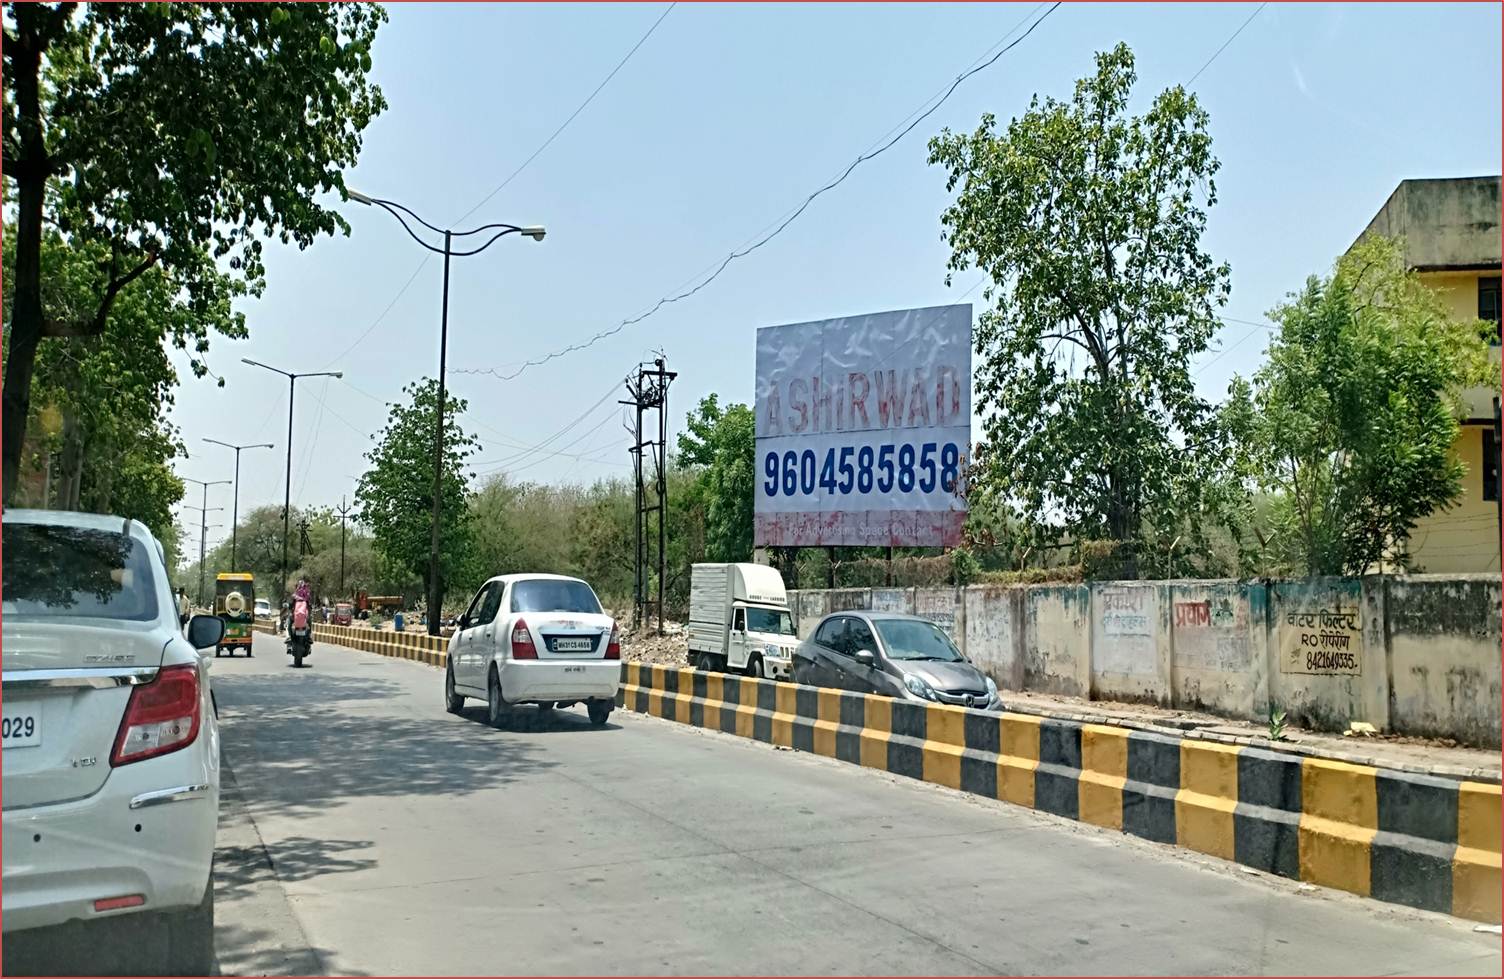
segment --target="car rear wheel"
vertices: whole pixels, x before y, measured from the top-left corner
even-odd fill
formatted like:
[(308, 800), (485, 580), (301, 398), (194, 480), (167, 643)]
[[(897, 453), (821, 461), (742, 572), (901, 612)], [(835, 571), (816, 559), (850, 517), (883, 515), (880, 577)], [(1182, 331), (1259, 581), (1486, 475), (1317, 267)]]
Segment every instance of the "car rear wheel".
[(452, 714), (461, 714), (465, 703), (465, 697), (456, 693), (452, 665), (446, 668), (445, 689), (446, 710)]
[(167, 962), (164, 973), (168, 975), (204, 976), (212, 974), (215, 965), (214, 946), (214, 887), (211, 873), (202, 901), (192, 909), (164, 914)]
[(488, 723), (494, 728), (501, 729), (506, 725), (511, 713), (510, 707), (505, 703), (499, 678), (493, 666), (488, 679), (488, 692), (487, 715)]
[(593, 700), (588, 703), (587, 708), (590, 721), (595, 727), (604, 726), (614, 706), (610, 701)]

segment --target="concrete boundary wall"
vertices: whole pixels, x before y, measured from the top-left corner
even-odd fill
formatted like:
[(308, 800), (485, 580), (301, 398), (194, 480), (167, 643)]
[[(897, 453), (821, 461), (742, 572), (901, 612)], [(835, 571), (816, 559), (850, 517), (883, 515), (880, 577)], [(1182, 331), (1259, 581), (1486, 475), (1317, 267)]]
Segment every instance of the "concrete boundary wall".
[(1265, 721), (1273, 704), (1298, 726), (1337, 732), (1360, 720), (1384, 732), (1454, 739), (1465, 745), (1496, 748), (1504, 744), (1501, 679), (1501, 581), (1494, 575), (1421, 575), (1244, 582), (1220, 580), (942, 588), (807, 590), (790, 593), (800, 637), (807, 638), (820, 618), (831, 612), (865, 608), (922, 615), (944, 627), (964, 652), (1004, 689), (1202, 710), (1244, 720)]
[(1430, 777), (1218, 743), (1022, 714), (999, 714), (652, 664), (625, 663), (618, 705), (636, 712), (825, 756), (1044, 811), (1218, 857), (1278, 875), (1409, 906), (1495, 923), (1501, 921), (1500, 786)]

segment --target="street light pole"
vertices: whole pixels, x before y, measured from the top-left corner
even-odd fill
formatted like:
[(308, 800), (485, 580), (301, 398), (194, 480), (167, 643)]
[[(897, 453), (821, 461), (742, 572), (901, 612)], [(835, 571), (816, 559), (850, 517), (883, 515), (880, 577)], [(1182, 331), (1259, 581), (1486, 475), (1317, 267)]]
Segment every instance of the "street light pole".
[(201, 529), (199, 571), (199, 581), (197, 596), (201, 607), (203, 603), (206, 552), (207, 514), (211, 509), (216, 512), (223, 512), (221, 507), (207, 508), (207, 490), (209, 486), (229, 484), (229, 480), (204, 481), (182, 476), (183, 481), (195, 483), (201, 485), (203, 496), (203, 505), (199, 507), (187, 506), (191, 509), (199, 509), (201, 513)]
[(298, 378), (326, 376), (342, 379), (343, 371), (327, 371), (300, 373), (288, 372), (248, 358), (242, 358), (242, 362), (252, 366), (260, 367), (282, 375), (289, 379), (289, 396), (287, 454), (283, 511), (284, 525), (278, 594), (285, 600), (288, 571), (287, 563), (288, 543), (290, 531), (290, 481), (292, 458), (292, 441), (294, 409), (295, 383)]
[(264, 443), (241, 445), (232, 444), (215, 439), (205, 437), (202, 441), (231, 448), (235, 451), (235, 474), (233, 484), (232, 523), (232, 556), (231, 560), (232, 570), (237, 570), (238, 504), (239, 468), (240, 453), (243, 449), (264, 447), (269, 449), (275, 447), (270, 443)]
[[(440, 630), (442, 587), (439, 571), (444, 418), (446, 391), (447, 341), (447, 319), (450, 259), (478, 254), (503, 236), (514, 233), (542, 242), (547, 230), (542, 226), (518, 226), (500, 223), (489, 224), (467, 231), (454, 231), (434, 226), (403, 205), (388, 200), (378, 199), (346, 188), (347, 197), (364, 205), (381, 207), (393, 215), (420, 246), (444, 257), (441, 317), (441, 335), (436, 415), (428, 593), (428, 632), (437, 636)], [(496, 232), (483, 244), (470, 250), (456, 251), (452, 249), (453, 239), (477, 235), (488, 231)], [(434, 233), (443, 235), (443, 248), (438, 247), (426, 241), (413, 230), (404, 214)]]
[(345, 588), (346, 529), (346, 517), (350, 509), (346, 504), (344, 496), (342, 496), (341, 504), (338, 510), (341, 518), (340, 586), (339, 594), (342, 598), (346, 595)]

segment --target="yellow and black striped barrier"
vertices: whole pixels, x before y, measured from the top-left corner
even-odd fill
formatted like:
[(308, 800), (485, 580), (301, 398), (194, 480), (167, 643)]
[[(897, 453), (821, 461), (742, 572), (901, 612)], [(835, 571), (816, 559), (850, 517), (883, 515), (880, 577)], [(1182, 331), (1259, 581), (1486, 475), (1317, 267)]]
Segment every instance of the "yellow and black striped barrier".
[(1274, 874), (1402, 904), (1498, 924), (1501, 916), (1500, 785), (1445, 779), (1243, 746), (1032, 715), (996, 713), (649, 664), (625, 663), (618, 704), (634, 711), (826, 756), (1049, 812), (1226, 859)]

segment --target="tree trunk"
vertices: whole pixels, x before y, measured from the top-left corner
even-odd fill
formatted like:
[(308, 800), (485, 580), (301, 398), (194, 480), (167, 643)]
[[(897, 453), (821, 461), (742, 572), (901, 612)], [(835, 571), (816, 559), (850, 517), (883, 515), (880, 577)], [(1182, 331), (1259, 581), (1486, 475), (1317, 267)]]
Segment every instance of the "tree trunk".
[(57, 509), (71, 511), (80, 510), (83, 458), (83, 428), (79, 421), (76, 408), (69, 406), (63, 410), (62, 441), (59, 466), (59, 481)]
[(30, 404), (30, 392), (38, 346), (43, 334), (40, 257), (44, 200), (47, 171), (39, 94), (40, 47), (35, 33), (22, 28), (22, 43), (15, 43), (10, 53), (14, 103), (19, 119), (17, 136), (21, 144), (20, 160), (12, 160), (7, 174), (17, 181), (16, 249), (9, 347), (0, 404), (0, 499), (9, 504), (19, 482)]

